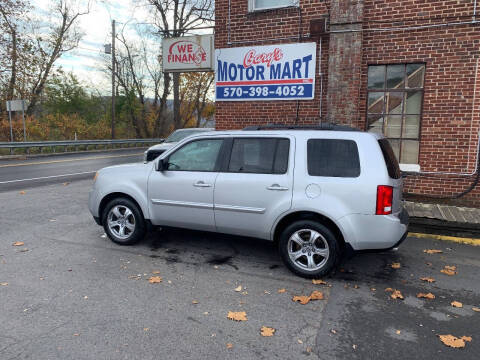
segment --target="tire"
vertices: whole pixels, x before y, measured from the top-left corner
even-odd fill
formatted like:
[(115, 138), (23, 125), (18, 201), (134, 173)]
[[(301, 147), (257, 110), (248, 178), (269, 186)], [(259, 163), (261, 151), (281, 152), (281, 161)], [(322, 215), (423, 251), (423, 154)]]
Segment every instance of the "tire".
[(145, 221), (141, 211), (136, 204), (129, 199), (125, 198), (117, 198), (110, 201), (105, 208), (102, 215), (102, 222), (106, 235), (115, 243), (121, 245), (132, 245), (138, 243), (145, 237), (146, 231)]
[[(294, 273), (305, 278), (316, 278), (328, 275), (336, 266), (340, 258), (340, 251), (338, 242), (331, 230), (317, 221), (311, 220), (299, 220), (286, 227), (280, 236), (279, 243), (279, 251), (283, 261), (288, 268)], [(313, 243), (310, 241), (313, 234)]]

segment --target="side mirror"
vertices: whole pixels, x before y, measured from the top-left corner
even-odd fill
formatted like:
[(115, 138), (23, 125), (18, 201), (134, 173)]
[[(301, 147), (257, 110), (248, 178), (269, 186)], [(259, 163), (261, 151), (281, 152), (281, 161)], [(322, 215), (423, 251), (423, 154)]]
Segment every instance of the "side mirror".
[(169, 162), (164, 159), (160, 159), (160, 160), (156, 162), (156, 171), (162, 171), (167, 170), (168, 163)]

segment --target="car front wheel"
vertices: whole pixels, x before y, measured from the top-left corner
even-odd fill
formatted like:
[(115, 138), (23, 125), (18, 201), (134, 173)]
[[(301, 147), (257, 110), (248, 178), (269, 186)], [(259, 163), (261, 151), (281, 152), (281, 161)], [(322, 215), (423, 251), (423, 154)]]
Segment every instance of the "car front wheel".
[(146, 233), (146, 228), (144, 219), (140, 210), (137, 205), (127, 198), (118, 198), (110, 201), (105, 208), (103, 213), (102, 222), (105, 232), (112, 241), (120, 245), (131, 245), (137, 243), (143, 239)]
[(279, 240), (279, 247), (280, 253), (284, 262), (289, 269), (296, 274), (303, 277), (310, 278), (322, 277), (330, 273), (337, 263), (339, 259), (339, 252), (338, 243), (332, 232), (325, 226), (315, 221), (309, 220), (301, 220), (293, 223), (286, 228), (282, 233)]

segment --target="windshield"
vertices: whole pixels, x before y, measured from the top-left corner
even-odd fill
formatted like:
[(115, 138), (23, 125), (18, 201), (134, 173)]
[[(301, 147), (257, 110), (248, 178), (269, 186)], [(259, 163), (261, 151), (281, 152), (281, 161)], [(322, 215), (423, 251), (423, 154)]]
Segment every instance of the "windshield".
[(193, 130), (184, 130), (178, 131), (178, 130), (172, 133), (165, 141), (166, 142), (177, 142), (187, 137), (196, 133), (207, 131), (208, 130), (191, 129)]

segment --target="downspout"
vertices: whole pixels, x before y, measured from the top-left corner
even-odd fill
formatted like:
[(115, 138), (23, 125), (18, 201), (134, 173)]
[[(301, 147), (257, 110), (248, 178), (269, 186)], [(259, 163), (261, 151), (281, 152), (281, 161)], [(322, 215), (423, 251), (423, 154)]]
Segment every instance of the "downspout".
[(228, 16), (227, 33), (228, 33), (227, 38), (227, 45), (232, 45), (231, 38), (231, 0), (229, 0), (228, 3)]
[(475, 23), (476, 22), (476, 18), (477, 4), (477, 0), (474, 0), (474, 5), (473, 16), (472, 23)]

